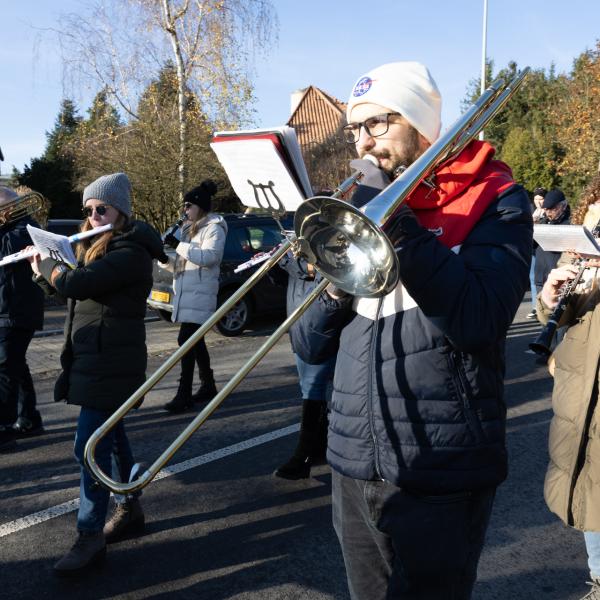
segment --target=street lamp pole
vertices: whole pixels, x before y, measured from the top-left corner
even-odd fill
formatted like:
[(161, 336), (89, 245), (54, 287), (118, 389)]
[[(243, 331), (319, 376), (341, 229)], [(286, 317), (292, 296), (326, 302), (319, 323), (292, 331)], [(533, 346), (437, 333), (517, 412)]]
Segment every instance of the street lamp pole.
[[(487, 18), (488, 0), (483, 0), (483, 16), (482, 39), (482, 46), (481, 69), (481, 78), (480, 93), (483, 94), (486, 88), (486, 57), (487, 35)], [(479, 135), (479, 140), (484, 140), (484, 132), (482, 129)]]

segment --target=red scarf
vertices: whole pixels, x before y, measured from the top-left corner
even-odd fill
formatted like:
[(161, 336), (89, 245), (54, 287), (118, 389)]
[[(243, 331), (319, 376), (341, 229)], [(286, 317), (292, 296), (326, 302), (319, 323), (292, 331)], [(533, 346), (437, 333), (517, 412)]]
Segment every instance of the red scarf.
[(489, 143), (475, 140), (469, 143), (457, 158), (441, 165), (435, 173), (433, 181), (436, 186), (433, 190), (422, 182), (406, 201), (422, 225), (436, 234), (440, 242), (450, 248), (462, 243), (489, 206), (499, 195), (515, 183), (510, 169), (504, 162), (492, 160), (495, 150)]

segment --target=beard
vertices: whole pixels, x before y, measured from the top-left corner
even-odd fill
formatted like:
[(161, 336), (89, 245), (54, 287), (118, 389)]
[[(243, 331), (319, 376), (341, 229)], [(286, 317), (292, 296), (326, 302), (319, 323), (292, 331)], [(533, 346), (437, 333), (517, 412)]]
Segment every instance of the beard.
[(424, 152), (419, 132), (412, 126), (407, 129), (405, 138), (402, 145), (398, 144), (390, 150), (383, 149), (376, 152), (372, 150), (363, 153), (373, 155), (377, 159), (382, 170), (393, 180), (394, 174), (398, 167), (408, 167)]

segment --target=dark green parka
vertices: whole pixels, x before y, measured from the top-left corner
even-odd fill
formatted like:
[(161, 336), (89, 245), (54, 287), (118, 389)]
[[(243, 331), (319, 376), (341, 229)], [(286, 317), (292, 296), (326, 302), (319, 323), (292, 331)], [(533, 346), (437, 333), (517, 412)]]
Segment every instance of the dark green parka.
[[(58, 294), (68, 299), (68, 314), (65, 326), (65, 342), (60, 360), (63, 370), (55, 385), (55, 401), (65, 400), (69, 403), (99, 410), (113, 412), (144, 382), (147, 359), (144, 317), (147, 297), (152, 287), (152, 258), (164, 258), (163, 247), (159, 234), (148, 224), (134, 220), (124, 230), (113, 237), (104, 256), (84, 266), (62, 272), (55, 278), (54, 285)], [(41, 262), (40, 270), (45, 279), (49, 282), (53, 269), (60, 263), (48, 257)]]

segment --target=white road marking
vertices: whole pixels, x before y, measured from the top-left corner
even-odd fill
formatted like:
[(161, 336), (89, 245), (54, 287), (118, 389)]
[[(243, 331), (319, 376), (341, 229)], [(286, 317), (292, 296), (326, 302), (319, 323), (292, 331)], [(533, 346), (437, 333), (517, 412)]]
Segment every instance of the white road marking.
[[(269, 442), (299, 431), (299, 424), (295, 424), (238, 443), (164, 468), (157, 474), (152, 483), (159, 480), (232, 455), (237, 453)], [(4, 524), (0, 526), (0, 538), (74, 511), (79, 508), (79, 499), (77, 498)]]

